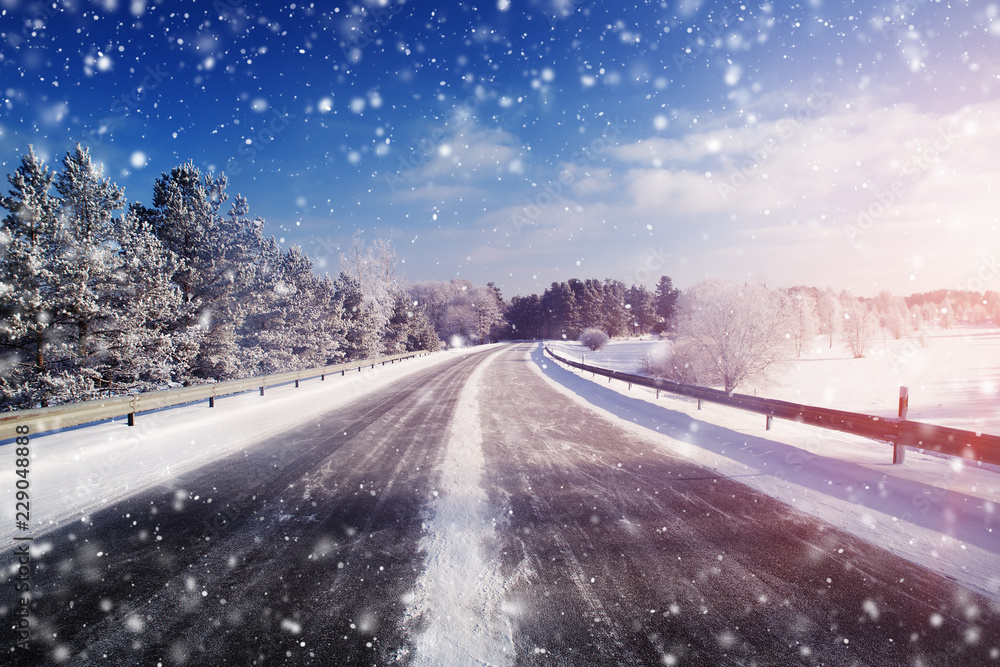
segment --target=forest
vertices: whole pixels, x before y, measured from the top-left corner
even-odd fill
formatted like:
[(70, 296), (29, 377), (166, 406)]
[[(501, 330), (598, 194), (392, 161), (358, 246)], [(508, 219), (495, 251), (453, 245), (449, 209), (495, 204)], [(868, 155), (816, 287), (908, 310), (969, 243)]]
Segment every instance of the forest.
[(413, 303), (395, 275), (396, 258), (388, 242), (366, 245), (358, 239), (343, 257), (338, 277), (318, 276), (309, 258), (296, 245), (284, 251), (273, 237), (264, 236), (264, 220), (250, 217), (245, 197), (228, 198), (226, 177), (203, 174), (190, 162), (175, 168), (154, 182), (151, 207), (127, 202), (123, 193), (93, 162), (88, 150), (78, 145), (66, 155), (58, 172), (51, 171), (30, 149), (9, 179), (10, 191), (0, 202), (7, 213), (0, 228), (0, 408), (8, 410), (92, 399), (103, 393), (123, 393), (241, 378), (408, 351), (438, 349), (438, 340), (421, 307)]
[(9, 179), (10, 190), (0, 201), (7, 213), (0, 223), (0, 411), (92, 399), (104, 394), (137, 392), (302, 369), (408, 351), (481, 344), (500, 340), (577, 339), (587, 330), (611, 337), (658, 335), (672, 340), (671, 359), (650, 362), (646, 371), (675, 380), (727, 388), (764, 379), (782, 360), (799, 355), (821, 335), (831, 349), (838, 340), (857, 358), (866, 355), (878, 339), (912, 337), (924, 345), (929, 327), (1000, 324), (1000, 300), (996, 291), (943, 290), (902, 298), (884, 291), (871, 299), (809, 287), (769, 288), (761, 279), (738, 284), (720, 280), (705, 280), (681, 292), (663, 275), (652, 290), (613, 279), (572, 279), (552, 283), (543, 293), (505, 299), (494, 282), (480, 287), (467, 280), (406, 282), (397, 273), (397, 257), (389, 239), (366, 241), (357, 233), (341, 255), (338, 276), (322, 275), (298, 245), (285, 249), (264, 231), (265, 221), (250, 217), (248, 200), (238, 195), (230, 199), (225, 175), (202, 174), (192, 163), (182, 164), (154, 181), (150, 207), (132, 201), (93, 162), (88, 150), (77, 145), (54, 172), (30, 149)]

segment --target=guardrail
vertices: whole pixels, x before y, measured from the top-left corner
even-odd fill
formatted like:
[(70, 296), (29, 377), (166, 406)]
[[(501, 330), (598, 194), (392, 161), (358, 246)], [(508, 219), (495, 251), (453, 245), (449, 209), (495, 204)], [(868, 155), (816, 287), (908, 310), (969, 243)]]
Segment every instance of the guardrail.
[(545, 351), (555, 359), (570, 366), (595, 374), (660, 391), (692, 397), (702, 401), (707, 401), (765, 415), (769, 429), (772, 417), (854, 434), (894, 445), (894, 463), (902, 463), (906, 446), (996, 465), (1000, 465), (1000, 437), (986, 434), (940, 426), (898, 418), (888, 418), (800, 404), (733, 393), (596, 367), (562, 358), (545, 345)]
[(38, 408), (0, 413), (0, 440), (15, 437), (17, 426), (28, 426), (32, 434), (123, 416), (128, 416), (128, 426), (134, 425), (135, 415), (140, 412), (145, 412), (208, 399), (210, 407), (214, 407), (215, 399), (221, 397), (258, 389), (263, 396), (265, 388), (294, 382), (297, 388), (300, 381), (318, 377), (323, 381), (327, 375), (343, 374), (356, 369), (360, 372), (363, 367), (389, 363), (428, 354), (427, 352), (409, 352), (379, 358), (229, 381), (197, 385), (173, 389), (107, 398), (43, 408)]

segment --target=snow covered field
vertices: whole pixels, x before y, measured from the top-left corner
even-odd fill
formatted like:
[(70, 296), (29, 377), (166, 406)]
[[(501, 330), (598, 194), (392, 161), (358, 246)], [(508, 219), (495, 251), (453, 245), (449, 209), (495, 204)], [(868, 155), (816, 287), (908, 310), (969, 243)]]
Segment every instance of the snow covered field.
[[(651, 390), (636, 387), (629, 391), (625, 384), (562, 368), (537, 351), (532, 355), (543, 374), (563, 391), (626, 423), (638, 433), (660, 432), (663, 445), (819, 518), (1000, 601), (1000, 575), (996, 568), (1000, 553), (1000, 468), (988, 465), (971, 465), (961, 460), (909, 451), (904, 466), (893, 466), (890, 446), (847, 434), (776, 420), (772, 431), (765, 431), (763, 416), (707, 403), (700, 412), (691, 398), (662, 396), (658, 401)], [(910, 419), (1000, 434), (1000, 330), (960, 328), (934, 333), (926, 348), (892, 340), (880, 351), (863, 359), (853, 359), (835, 343), (833, 351), (826, 349), (826, 341), (818, 338), (815, 348), (780, 374), (777, 383), (759, 395), (815, 405), (895, 417), (899, 384), (910, 386)], [(634, 372), (646, 353), (664, 343), (650, 340), (614, 341), (596, 353), (574, 342), (555, 342), (552, 348), (572, 358), (584, 357), (588, 364)]]
[[(960, 328), (931, 332), (924, 347), (915, 339), (877, 341), (872, 352), (863, 359), (853, 359), (845, 345), (835, 339), (832, 350), (826, 337), (818, 336), (800, 357), (773, 374), (772, 382), (756, 391), (761, 396), (817, 406), (896, 417), (900, 385), (909, 388), (909, 419), (969, 430), (1000, 435), (1000, 328)], [(574, 358), (586, 357), (586, 363), (636, 373), (646, 355), (666, 346), (665, 342), (647, 338), (615, 341), (594, 353), (575, 342), (554, 343)], [(737, 387), (737, 393), (753, 393), (753, 388)]]
[[(31, 524), (34, 537), (72, 520), (85, 520), (88, 513), (111, 503), (270, 437), (274, 437), (314, 415), (380, 391), (398, 379), (469, 351), (453, 350), (372, 369), (303, 382), (298, 390), (291, 384), (269, 388), (263, 398), (255, 391), (217, 399), (215, 409), (203, 402), (136, 415), (136, 426), (127, 428), (124, 418), (31, 436)], [(3, 499), (0, 526), (0, 544), (11, 545), (14, 532), (14, 484), (8, 484), (0, 492)], [(15, 447), (0, 447), (0, 470), (15, 470)]]

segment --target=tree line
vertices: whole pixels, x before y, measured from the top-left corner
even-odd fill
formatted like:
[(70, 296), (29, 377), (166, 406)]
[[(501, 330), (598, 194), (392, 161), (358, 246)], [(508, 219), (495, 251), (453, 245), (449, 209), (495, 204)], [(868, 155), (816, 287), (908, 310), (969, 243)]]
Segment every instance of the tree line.
[(588, 329), (614, 337), (665, 333), (672, 343), (669, 358), (652, 360), (648, 371), (678, 381), (726, 387), (763, 379), (776, 366), (822, 340), (831, 349), (838, 340), (857, 358), (869, 352), (877, 339), (916, 337), (925, 345), (928, 328), (1000, 322), (1000, 300), (996, 291), (941, 290), (903, 298), (884, 292), (870, 299), (808, 287), (772, 290), (761, 282), (702, 281), (682, 293), (663, 275), (653, 290), (611, 279), (572, 279), (553, 283), (542, 293), (505, 299), (493, 282), (481, 287), (462, 279), (405, 284), (396, 274), (397, 258), (389, 240), (377, 239), (367, 244), (357, 235), (341, 256), (340, 274), (318, 276), (309, 257), (296, 245), (286, 250), (263, 232), (264, 220), (250, 217), (248, 201), (237, 194), (230, 203), (225, 175), (203, 174), (189, 162), (155, 179), (150, 206), (126, 201), (123, 190), (102, 174), (84, 147), (67, 153), (58, 172), (51, 171), (30, 149), (8, 180), (11, 190), (0, 201), (7, 214), (0, 222), (0, 410), (89, 399), (106, 392), (140, 391), (274, 373), (400, 352), (521, 339), (577, 340)]
[(837, 342), (854, 358), (865, 357), (890, 340), (913, 339), (917, 345), (927, 347), (932, 329), (947, 329), (959, 322), (975, 325), (1000, 324), (1000, 295), (991, 291), (980, 293), (948, 290), (905, 298), (884, 291), (872, 298), (855, 297), (846, 291), (837, 292), (809, 287), (770, 289), (760, 279), (740, 284), (719, 280), (707, 280), (693, 286), (680, 295), (668, 352), (647, 362), (644, 371), (679, 382), (722, 387), (728, 392), (743, 384), (761, 385), (786, 362), (820, 346), (831, 350)]
[(106, 177), (80, 145), (67, 153), (58, 172), (52, 171), (30, 148), (9, 180), (10, 190), (0, 201), (7, 213), (0, 223), (0, 409), (34, 407), (92, 398), (104, 391), (139, 391), (273, 373), (419, 349), (437, 350), (439, 341), (429, 320), (395, 277), (394, 255), (386, 243), (367, 247), (358, 238), (342, 260), (342, 270), (336, 278), (316, 275), (311, 260), (296, 245), (284, 251), (273, 237), (264, 236), (262, 218), (250, 218), (248, 200), (237, 194), (230, 203), (225, 175), (202, 174), (192, 163), (182, 164), (154, 181), (151, 206), (126, 201), (123, 190)]
[(672, 320), (680, 292), (674, 287), (669, 276), (662, 276), (652, 293), (643, 285), (626, 286), (620, 280), (574, 279), (563, 282), (554, 282), (541, 295), (515, 296), (507, 306), (505, 338), (513, 339), (561, 339), (576, 340), (586, 328), (599, 328), (611, 337), (644, 335), (663, 332)]

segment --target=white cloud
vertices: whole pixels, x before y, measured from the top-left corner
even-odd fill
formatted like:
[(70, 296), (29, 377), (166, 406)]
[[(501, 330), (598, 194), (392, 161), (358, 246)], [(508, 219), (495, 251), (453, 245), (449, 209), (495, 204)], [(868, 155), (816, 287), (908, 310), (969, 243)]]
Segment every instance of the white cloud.
[[(414, 145), (403, 149), (396, 174), (387, 175), (397, 191), (405, 187), (408, 199), (420, 195), (419, 191), (427, 188), (427, 183), (455, 185), (495, 184), (498, 177), (511, 174), (511, 165), (520, 165), (517, 169), (523, 170), (526, 156), (526, 152), (517, 137), (500, 129), (484, 127), (469, 114), (457, 112), (446, 126), (429, 131)], [(437, 194), (427, 193), (433, 199)]]

